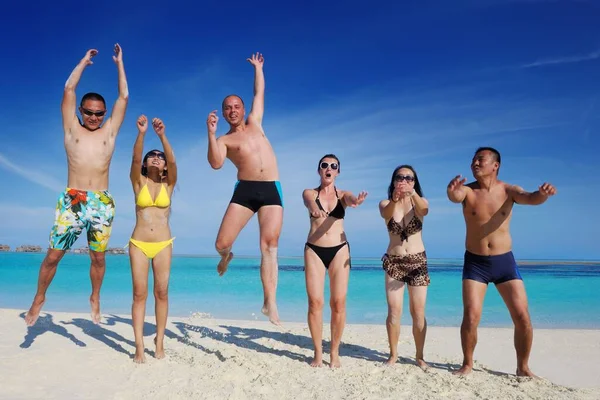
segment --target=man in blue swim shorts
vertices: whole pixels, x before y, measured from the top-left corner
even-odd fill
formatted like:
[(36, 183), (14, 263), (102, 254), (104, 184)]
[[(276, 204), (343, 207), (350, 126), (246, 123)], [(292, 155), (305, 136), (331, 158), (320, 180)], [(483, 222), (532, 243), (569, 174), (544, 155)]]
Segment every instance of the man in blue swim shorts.
[(235, 185), (233, 194), (220, 226), (215, 245), (217, 251), (221, 257), (217, 270), (220, 276), (225, 273), (233, 256), (231, 249), (236, 238), (253, 215), (257, 213), (260, 232), (261, 265), (260, 274), (263, 286), (264, 299), (262, 311), (276, 326), (280, 324), (276, 302), (278, 271), (277, 252), (283, 217), (283, 201), (276, 156), (262, 126), (264, 109), (265, 82), (263, 69), (264, 59), (261, 53), (256, 53), (246, 60), (254, 67), (254, 96), (251, 111), (245, 121), (245, 105), (238, 95), (229, 95), (222, 101), (222, 113), (229, 126), (228, 132), (217, 139), (216, 134), (218, 117), (215, 110), (209, 114), (207, 119), (208, 141), (208, 161), (213, 169), (220, 169), (228, 157), (236, 167), (238, 181)]
[(517, 265), (511, 250), (511, 239), (509, 228), (513, 204), (538, 205), (544, 203), (548, 198), (556, 193), (555, 187), (548, 183), (542, 184), (537, 191), (530, 193), (519, 187), (498, 180), (498, 173), (501, 163), (501, 157), (498, 151), (489, 147), (480, 147), (476, 152), (472, 160), (471, 167), (475, 181), (465, 185), (466, 179), (459, 175), (452, 179), (447, 188), (447, 195), (450, 201), (462, 204), (466, 227), (466, 251), (464, 256), (463, 279), (463, 297), (464, 313), (461, 328), (461, 340), (464, 358), (462, 367), (454, 374), (461, 375), (469, 374), (473, 367), (473, 355), (477, 340), (477, 331), (488, 283), (494, 283), (509, 311), (515, 327), (515, 337), (514, 341), (517, 357), (516, 375), (535, 377), (529, 368), (528, 362), (533, 339), (533, 330), (530, 319), (525, 288)]
[(37, 291), (32, 304), (24, 319), (28, 326), (33, 326), (37, 320), (45, 300), (46, 292), (56, 272), (59, 263), (66, 251), (70, 249), (84, 230), (86, 230), (91, 262), (90, 274), (92, 287), (90, 299), (92, 321), (98, 324), (100, 320), (100, 291), (105, 271), (105, 253), (108, 243), (115, 211), (114, 202), (108, 190), (109, 167), (114, 150), (116, 138), (125, 116), (128, 100), (128, 90), (121, 47), (116, 43), (113, 58), (117, 67), (119, 96), (115, 103), (110, 117), (105, 119), (107, 111), (104, 98), (96, 93), (87, 93), (82, 97), (79, 108), (82, 120), (77, 117), (76, 95), (75, 90), (86, 67), (92, 64), (92, 58), (99, 52), (94, 49), (89, 50), (72, 72), (65, 85), (61, 107), (64, 133), (64, 143), (68, 161), (68, 184), (64, 192), (59, 195), (55, 215), (55, 222), (50, 234), (49, 248), (40, 268)]

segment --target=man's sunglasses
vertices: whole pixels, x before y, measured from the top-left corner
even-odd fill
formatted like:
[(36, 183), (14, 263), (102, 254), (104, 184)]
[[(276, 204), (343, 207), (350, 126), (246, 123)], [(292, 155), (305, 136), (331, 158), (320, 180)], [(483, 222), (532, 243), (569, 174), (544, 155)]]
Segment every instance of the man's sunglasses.
[(164, 153), (154, 152), (148, 154), (147, 159), (150, 158), (158, 158), (162, 160), (165, 160), (165, 156)]
[(326, 162), (322, 162), (320, 165), (321, 170), (322, 169), (326, 169), (329, 167), (331, 167), (332, 170), (337, 170), (338, 168), (338, 164), (336, 163), (331, 163), (331, 164)]
[(102, 111), (94, 111), (86, 109), (82, 107), (81, 106), (82, 113), (88, 116), (92, 116), (93, 115), (97, 117), (102, 117), (106, 114), (106, 110)]
[(395, 175), (394, 177), (394, 181), (400, 182), (403, 181), (412, 182), (416, 179), (412, 176), (408, 175)]

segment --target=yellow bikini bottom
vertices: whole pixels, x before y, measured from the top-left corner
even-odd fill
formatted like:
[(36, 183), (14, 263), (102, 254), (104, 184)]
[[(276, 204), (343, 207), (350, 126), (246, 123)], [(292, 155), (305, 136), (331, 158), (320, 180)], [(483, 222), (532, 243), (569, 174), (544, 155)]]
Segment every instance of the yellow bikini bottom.
[(130, 238), (130, 242), (142, 251), (149, 259), (152, 259), (160, 252), (174, 241), (175, 237), (168, 240), (157, 242), (145, 242), (137, 240)]

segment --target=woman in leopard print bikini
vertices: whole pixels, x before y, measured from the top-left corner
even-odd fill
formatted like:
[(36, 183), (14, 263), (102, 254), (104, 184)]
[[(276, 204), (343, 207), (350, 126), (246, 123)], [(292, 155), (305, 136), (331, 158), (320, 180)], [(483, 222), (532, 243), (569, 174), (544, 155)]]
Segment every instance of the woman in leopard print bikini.
[(418, 366), (425, 370), (428, 366), (424, 360), (423, 351), (427, 325), (425, 317), (425, 306), (428, 286), (430, 282), (427, 266), (427, 259), (422, 238), (423, 217), (428, 214), (428, 202), (423, 196), (418, 177), (414, 169), (408, 165), (401, 165), (394, 170), (388, 190), (388, 199), (382, 200), (379, 205), (380, 213), (386, 224), (389, 234), (390, 241), (386, 253), (382, 259), (385, 272), (385, 283), (388, 306), (388, 315), (386, 324), (390, 348), (390, 356), (386, 364), (394, 365), (398, 358), (398, 353), (397, 349), (400, 332), (400, 322), (403, 305), (404, 285), (408, 285), (410, 308), (413, 324), (413, 332), (416, 348), (416, 354), (415, 358)]

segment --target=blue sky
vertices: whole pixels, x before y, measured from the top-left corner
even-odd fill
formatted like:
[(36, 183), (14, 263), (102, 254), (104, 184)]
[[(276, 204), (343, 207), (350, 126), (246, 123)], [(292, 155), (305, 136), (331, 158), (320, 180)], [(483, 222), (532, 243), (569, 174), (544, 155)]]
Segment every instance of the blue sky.
[[(6, 188), (0, 192), (0, 242), (15, 246), (28, 242), (46, 247), (58, 193), (65, 188), (67, 172), (60, 112), (61, 91), (71, 71), (90, 47), (100, 51), (77, 87), (78, 100), (88, 90), (104, 94), (110, 108), (117, 95), (117, 72), (111, 57), (114, 43), (122, 44), (130, 94), (129, 108), (117, 142), (110, 174), (110, 189), (118, 205), (110, 246), (125, 246), (135, 223), (134, 198), (127, 174), (136, 133), (135, 121), (141, 113), (163, 119), (179, 165), (179, 182), (173, 200), (172, 226), (177, 254), (214, 254), (214, 239), (237, 177), (231, 163), (214, 172), (207, 163), (206, 115), (229, 93), (239, 93), (250, 105), (254, 70), (244, 59), (257, 50), (264, 54), (267, 91), (263, 126), (277, 154), (286, 207), (279, 254), (301, 256), (310, 221), (301, 199), (302, 189), (319, 185), (315, 166), (323, 154), (333, 152), (341, 158), (342, 172), (336, 183), (341, 189), (370, 192), (365, 204), (348, 212), (345, 225), (354, 256), (382, 256), (388, 241), (384, 223), (377, 211), (378, 201), (384, 198), (393, 167), (406, 162), (415, 166), (431, 208), (425, 220), (424, 239), (429, 257), (463, 257), (465, 229), (460, 206), (449, 202), (444, 194), (447, 183), (456, 173), (471, 177), (469, 166), (475, 148), (485, 145), (499, 148), (503, 157), (500, 178), (533, 191), (545, 180), (557, 185), (559, 194), (540, 207), (516, 206), (511, 224), (516, 258), (600, 259), (598, 197), (600, 193), (599, 166), (600, 84), (600, 4), (591, 1), (459, 0), (455, 1), (349, 2), (309, 2), (296, 6), (265, 2), (190, 4), (173, 1), (142, 7), (125, 3), (11, 5), (2, 13), (8, 17), (1, 25), (3, 61), (0, 65), (2, 78), (0, 167)], [(258, 256), (258, 226), (254, 218), (240, 235), (233, 252)], [(156, 137), (149, 133), (145, 149), (160, 146)], [(218, 134), (226, 133), (226, 124), (221, 117)], [(83, 236), (74, 247), (86, 245)]]

